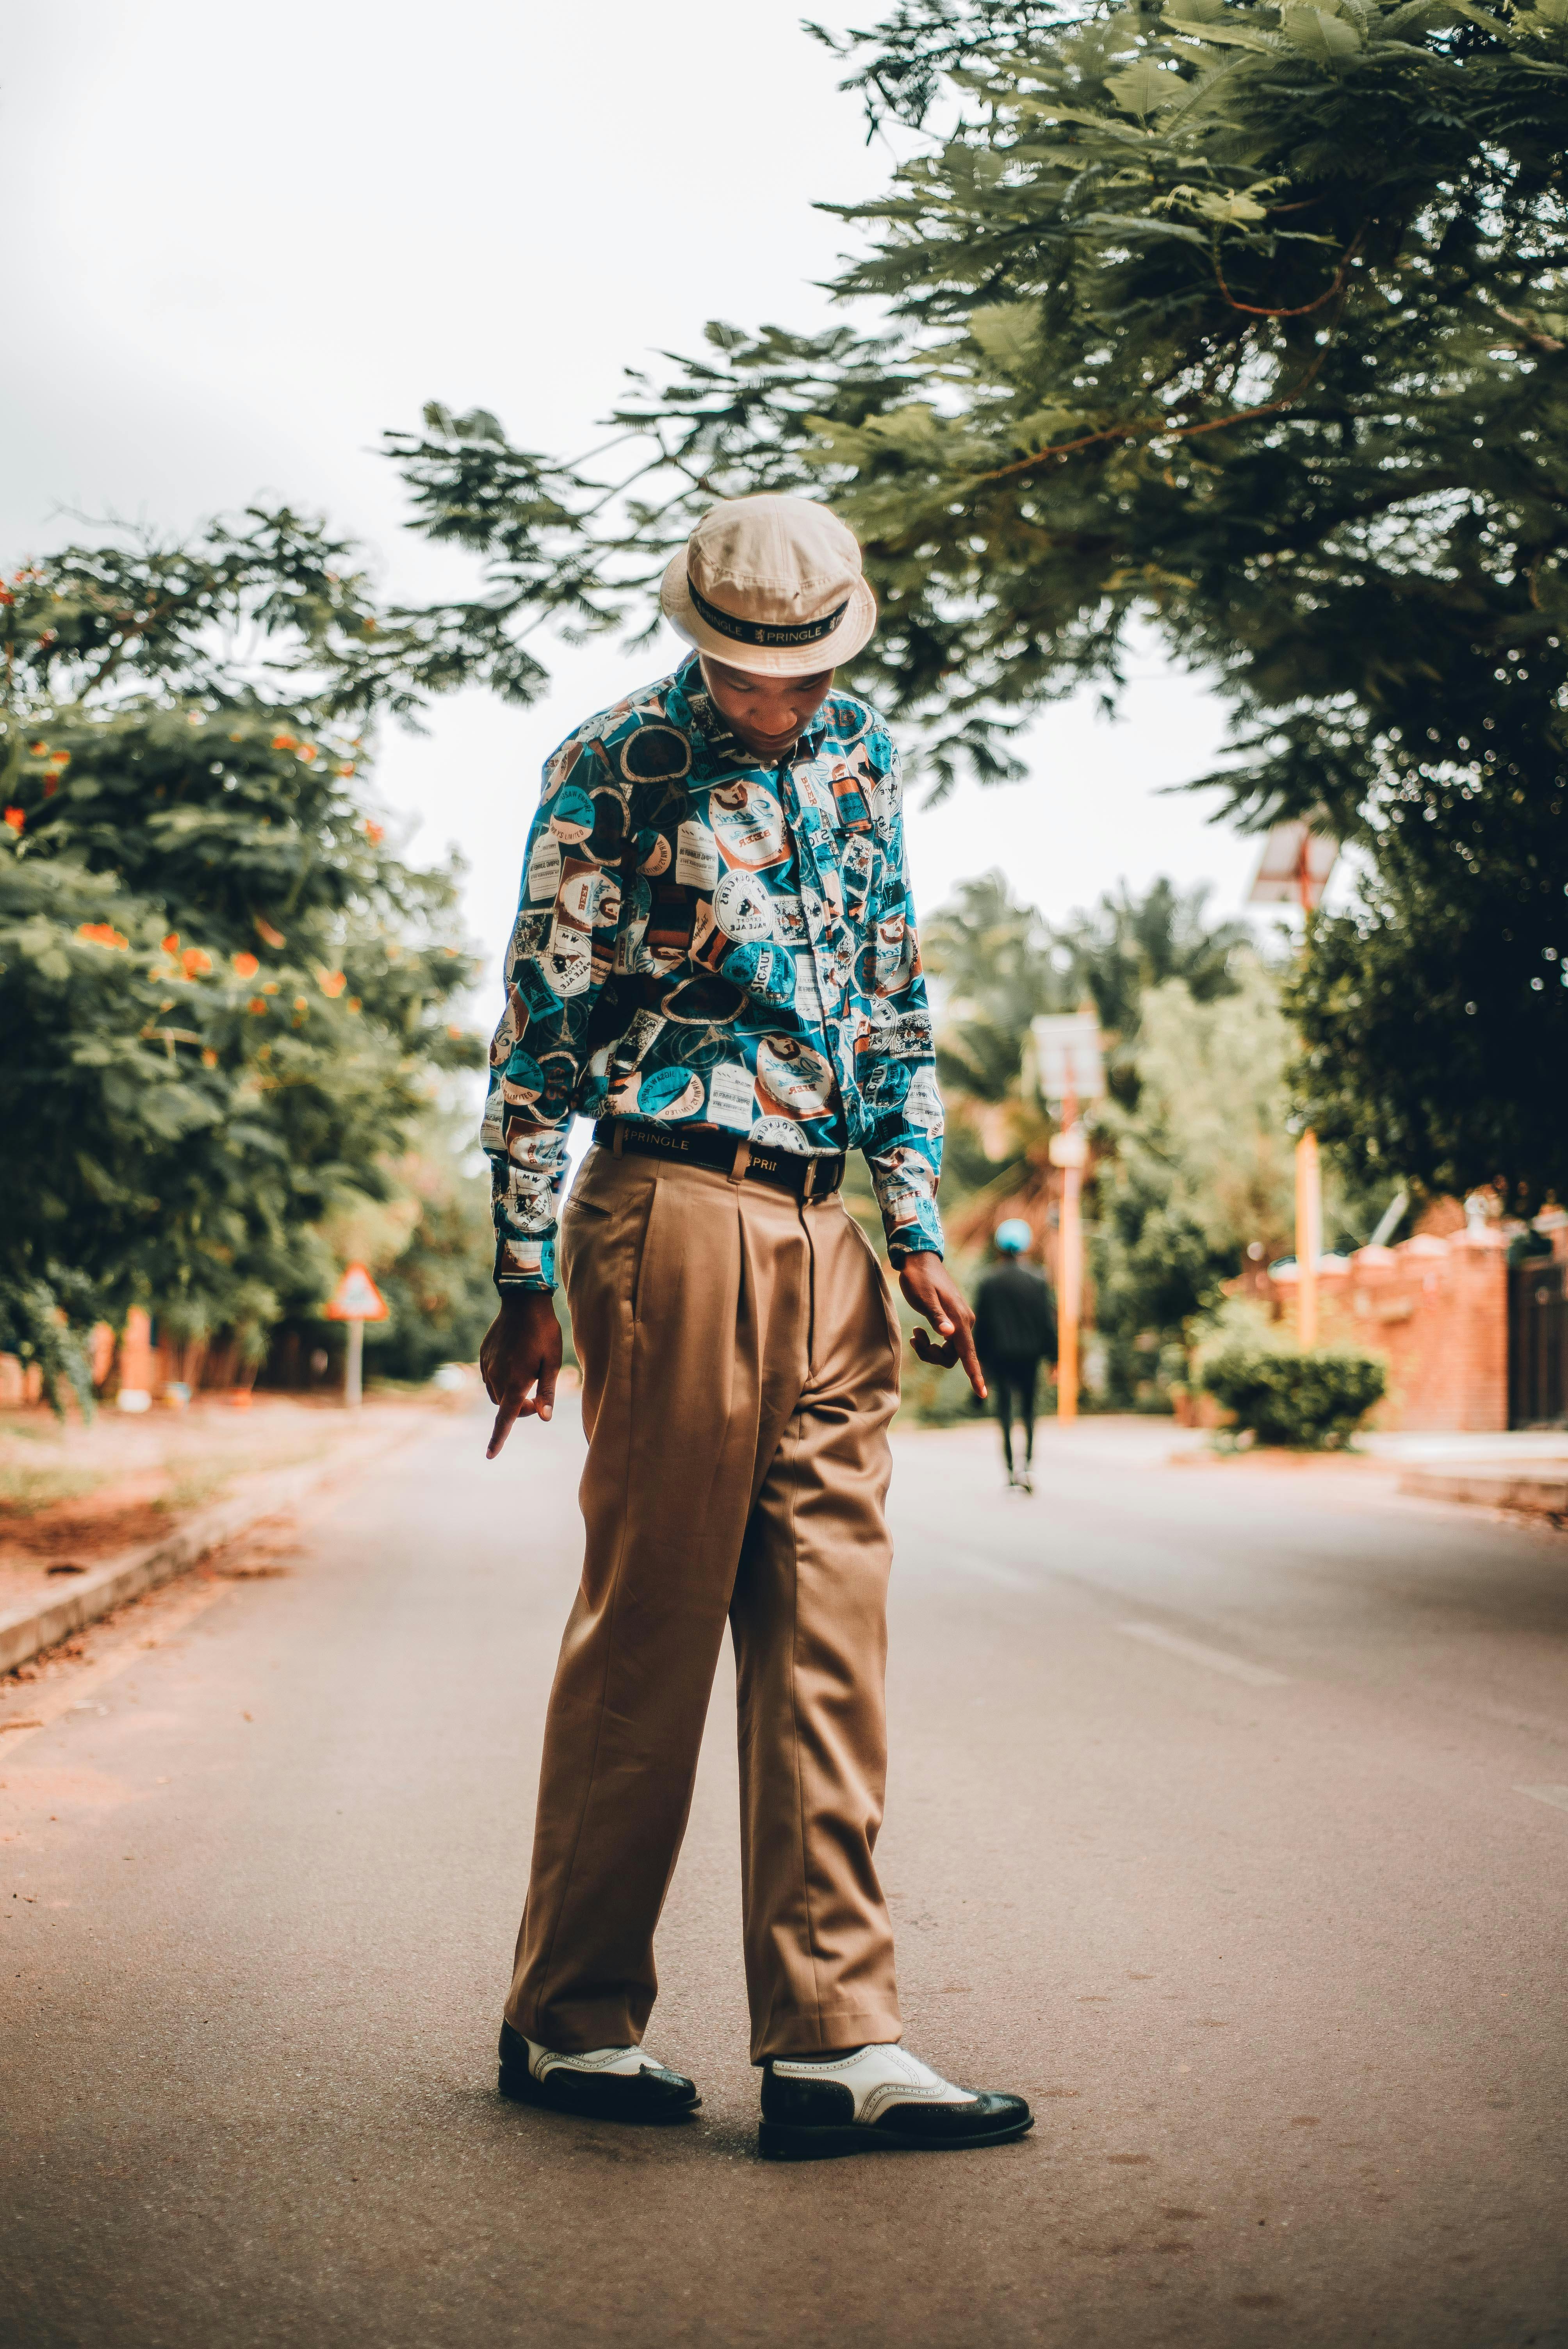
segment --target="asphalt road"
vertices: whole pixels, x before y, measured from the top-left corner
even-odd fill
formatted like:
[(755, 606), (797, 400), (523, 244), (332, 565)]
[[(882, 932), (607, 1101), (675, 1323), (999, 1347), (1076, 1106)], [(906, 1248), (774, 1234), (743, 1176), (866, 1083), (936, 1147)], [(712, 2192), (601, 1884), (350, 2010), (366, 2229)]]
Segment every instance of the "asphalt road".
[(0, 2333), (14, 2345), (469, 2349), (469, 2344), (1373, 2344), (1438, 2349), (1568, 2343), (1568, 1537), (1395, 1497), (1377, 1473), (1167, 1464), (1168, 1430), (1099, 1428), (1048, 1444), (1033, 1502), (1000, 1491), (985, 1429), (900, 1442), (892, 1690), (894, 1757), (884, 1841), (911, 2045), (958, 2079), (1026, 2092), (1040, 2116), (1032, 2138), (993, 2152), (779, 2168), (755, 2159), (756, 2082), (746, 2061), (727, 1662), (722, 1670), (688, 1843), (659, 1939), (663, 1995), (648, 2044), (700, 2079), (703, 2114), (684, 2132), (614, 2132), (499, 2103), (491, 2052), (525, 1871), (542, 1702), (576, 1570), (577, 1431), (569, 1412), (485, 1467), (480, 1417), (445, 1421), (310, 1522), (286, 1570), (178, 1589), (1, 1706), (0, 1769)]

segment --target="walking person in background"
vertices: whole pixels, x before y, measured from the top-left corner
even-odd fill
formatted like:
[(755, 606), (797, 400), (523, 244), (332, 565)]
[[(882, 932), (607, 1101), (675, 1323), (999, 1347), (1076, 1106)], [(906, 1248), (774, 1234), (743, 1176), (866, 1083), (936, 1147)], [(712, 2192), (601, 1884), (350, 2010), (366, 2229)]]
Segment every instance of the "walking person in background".
[[(1009, 1487), (1032, 1494), (1032, 1464), (1037, 1376), (1042, 1359), (1055, 1365), (1058, 1338), (1054, 1294), (1043, 1273), (1023, 1258), (1033, 1237), (1030, 1226), (1022, 1218), (1009, 1218), (994, 1234), (999, 1262), (982, 1278), (976, 1295), (974, 1335), (976, 1351), (995, 1402)], [(1016, 1467), (1013, 1442), (1015, 1406), (1024, 1432), (1024, 1460), (1021, 1474)]]
[(834, 668), (871, 638), (877, 611), (852, 534), (819, 503), (765, 495), (713, 508), (665, 573), (663, 610), (693, 649), (677, 670), (588, 721), (551, 759), (531, 836), (484, 1128), (494, 1171), (500, 1310), (480, 1352), (499, 1451), (518, 1418), (550, 1419), (562, 1347), (553, 1301), (559, 1185), (573, 1112), (594, 1119), (593, 1143), (561, 1217), (561, 1264), (583, 1377), (586, 1557), (549, 1702), (530, 1884), (500, 2044), (503, 2094), (604, 2120), (681, 2121), (699, 2101), (692, 2080), (653, 2061), (640, 2043), (657, 1991), (652, 1942), (682, 1838), (726, 1619), (738, 1667), (744, 1948), (766, 2155), (797, 2158), (873, 2149), (982, 2147), (1022, 2136), (1033, 2119), (1022, 2097), (958, 2088), (903, 2048), (890, 1919), (873, 1858), (884, 1790), (888, 1426), (899, 1401), (898, 1331), (880, 1263), (840, 1195), (848, 1149), (865, 1154), (903, 1297), (935, 1330), (914, 1336), (923, 1360), (963, 1364), (982, 1394), (967, 1304), (944, 1266), (935, 1199), (944, 1126), (903, 847), (897, 751), (876, 713), (834, 686)]

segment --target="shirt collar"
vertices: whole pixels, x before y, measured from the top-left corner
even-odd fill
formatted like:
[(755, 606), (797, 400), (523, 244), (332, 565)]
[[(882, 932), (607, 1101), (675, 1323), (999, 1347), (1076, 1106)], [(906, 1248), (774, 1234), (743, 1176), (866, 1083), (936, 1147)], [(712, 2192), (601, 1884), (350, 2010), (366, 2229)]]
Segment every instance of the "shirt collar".
[[(726, 771), (743, 770), (755, 773), (772, 772), (734, 735), (707, 688), (697, 655), (694, 650), (676, 673), (665, 695), (665, 717), (682, 730), (714, 766)], [(799, 738), (789, 764), (817, 756), (828, 729), (820, 710), (812, 723)]]

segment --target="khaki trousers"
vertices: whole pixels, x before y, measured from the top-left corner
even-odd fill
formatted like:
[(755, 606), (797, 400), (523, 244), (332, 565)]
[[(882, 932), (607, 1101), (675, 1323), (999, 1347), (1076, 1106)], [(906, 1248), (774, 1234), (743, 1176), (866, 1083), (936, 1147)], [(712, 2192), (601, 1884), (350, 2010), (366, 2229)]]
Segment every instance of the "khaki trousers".
[(877, 1256), (838, 1199), (801, 1204), (779, 1190), (690, 1165), (593, 1150), (562, 1216), (562, 1262), (583, 1385), (585, 1565), (563, 1640), (548, 1712), (531, 1878), (506, 2015), (518, 2031), (563, 2052), (640, 2042), (657, 1991), (652, 1941), (686, 1826), (701, 1737), (727, 1616), (738, 1667), (744, 1942), (754, 2059), (900, 2038), (890, 1921), (872, 1858), (884, 1796), (888, 1425), (898, 1402), (898, 1330)]

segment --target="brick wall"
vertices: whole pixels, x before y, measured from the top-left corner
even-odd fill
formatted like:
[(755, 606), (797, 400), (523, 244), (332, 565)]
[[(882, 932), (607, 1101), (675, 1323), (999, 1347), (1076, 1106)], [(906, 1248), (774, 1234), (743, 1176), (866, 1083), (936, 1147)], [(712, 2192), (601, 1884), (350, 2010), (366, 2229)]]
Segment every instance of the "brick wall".
[[(1389, 1365), (1389, 1392), (1372, 1423), (1385, 1430), (1497, 1432), (1508, 1425), (1506, 1237), (1492, 1226), (1443, 1236), (1426, 1230), (1394, 1248), (1365, 1247), (1347, 1258), (1326, 1258), (1318, 1272), (1320, 1344), (1350, 1343), (1384, 1354)], [(1287, 1321), (1295, 1320), (1295, 1282), (1273, 1282)]]

